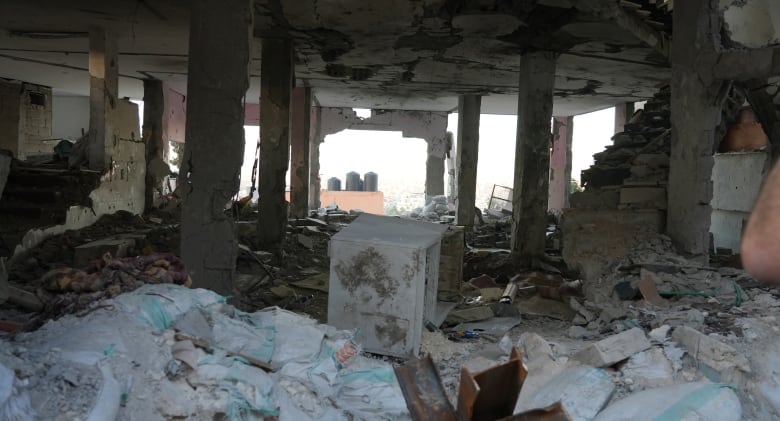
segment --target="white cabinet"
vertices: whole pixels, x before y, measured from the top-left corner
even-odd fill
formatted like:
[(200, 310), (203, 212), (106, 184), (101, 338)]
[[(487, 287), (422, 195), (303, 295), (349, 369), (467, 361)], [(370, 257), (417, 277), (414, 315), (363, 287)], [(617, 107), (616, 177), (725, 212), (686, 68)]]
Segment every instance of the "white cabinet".
[(331, 238), (329, 253), (331, 258), (328, 311), (328, 324), (343, 329), (358, 329), (357, 340), (367, 352), (400, 357), (416, 356), (419, 352), (424, 321), (433, 319), (435, 313), (441, 239), (448, 226), (443, 225), (368, 214), (363, 214)]

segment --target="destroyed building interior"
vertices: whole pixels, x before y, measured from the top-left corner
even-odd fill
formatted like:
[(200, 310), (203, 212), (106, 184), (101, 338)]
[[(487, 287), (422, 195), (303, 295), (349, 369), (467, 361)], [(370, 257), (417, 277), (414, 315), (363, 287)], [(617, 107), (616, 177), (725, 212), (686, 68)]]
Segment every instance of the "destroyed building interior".
[[(773, 172), (780, 149), (780, 0), (1, 0), (0, 5), (0, 420), (633, 420), (780, 420), (780, 168)], [(345, 180), (323, 179), (321, 149), (327, 137), (354, 130), (391, 132), (425, 142), (419, 206), (396, 215), (383, 212), (388, 199), (376, 172), (348, 173)], [(511, 147), (499, 152), (513, 158), (511, 183), (495, 182), (487, 207), (478, 199), (477, 172), (480, 152), (494, 141), (485, 131), (484, 115), (512, 117)], [(572, 170), (575, 117), (614, 108), (606, 145), (583, 171)], [(259, 127), (259, 140), (245, 135), (245, 127)], [(581, 131), (576, 142), (596, 142), (595, 137)], [(342, 158), (354, 163), (366, 158), (356, 152)], [(399, 172), (412, 164), (393, 161)]]

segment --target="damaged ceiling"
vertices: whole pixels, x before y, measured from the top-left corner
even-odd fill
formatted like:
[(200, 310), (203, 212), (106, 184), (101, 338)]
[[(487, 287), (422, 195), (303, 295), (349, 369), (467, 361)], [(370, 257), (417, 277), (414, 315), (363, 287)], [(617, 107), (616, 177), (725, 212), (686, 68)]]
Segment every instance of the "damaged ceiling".
[[(384, 2), (367, 2), (360, 0), (256, 0), (255, 36), (293, 36), (297, 52), (296, 71), (298, 85), (312, 86), (316, 100), (321, 106), (448, 111), (456, 110), (458, 94), (484, 94), (483, 113), (515, 114), (519, 64), (524, 51), (547, 50), (560, 52), (556, 77), (555, 115), (572, 115), (600, 109), (617, 103), (646, 99), (669, 80), (670, 68), (663, 51), (653, 47), (624, 19), (633, 19), (653, 36), (663, 37), (671, 34), (671, 15), (667, 10), (645, 0), (634, 0), (635, 7), (621, 8), (613, 1), (529, 0), (411, 0)], [(120, 96), (142, 98), (142, 78), (153, 77), (171, 83), (175, 90), (186, 91), (188, 28), (188, 2), (181, 0), (126, 0), (107, 2), (92, 0), (4, 0), (0, 7), (0, 77), (13, 78), (51, 86), (61, 94), (88, 95), (89, 83), (86, 73), (89, 25), (102, 25), (118, 34), (120, 57)], [(260, 46), (258, 41), (250, 69), (252, 76), (248, 98), (259, 98)]]

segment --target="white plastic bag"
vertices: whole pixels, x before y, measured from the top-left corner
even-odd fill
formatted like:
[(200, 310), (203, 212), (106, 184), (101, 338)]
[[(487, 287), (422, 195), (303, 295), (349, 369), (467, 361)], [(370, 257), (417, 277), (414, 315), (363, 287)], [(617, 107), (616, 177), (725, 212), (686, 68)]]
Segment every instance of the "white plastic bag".
[(558, 374), (538, 389), (530, 394), (528, 399), (519, 402), (515, 409), (514, 414), (549, 406), (560, 401), (572, 421), (588, 421), (593, 419), (606, 404), (613, 394), (615, 387), (611, 376), (601, 369), (587, 366), (577, 366), (564, 369)]
[(209, 316), (212, 326), (212, 335), (214, 339), (214, 345), (231, 353), (243, 355), (265, 362), (270, 362), (274, 351), (274, 339), (276, 331), (271, 316), (263, 313), (243, 313), (235, 310), (236, 318), (231, 318), (212, 305), (209, 309)]
[(279, 415), (274, 397), (274, 390), (275, 384), (273, 379), (261, 369), (245, 364), (237, 358), (216, 354), (206, 356), (200, 360), (196, 371), (198, 380), (205, 385), (212, 385), (216, 384), (218, 388), (228, 392), (228, 399), (225, 410), (228, 421), (250, 419), (249, 415), (253, 413), (271, 416)]
[(742, 413), (740, 401), (736, 394), (731, 387), (721, 384), (701, 382), (694, 382), (647, 390), (633, 394), (609, 406), (596, 417), (596, 421), (627, 421), (672, 420), (704, 420), (737, 421), (741, 419)]
[(0, 420), (17, 421), (33, 421), (35, 418), (35, 414), (32, 408), (29, 395), (25, 389), (25, 382), (17, 378), (14, 372), (0, 363)]
[(322, 341), (320, 352), (312, 359), (297, 360), (285, 364), (279, 372), (280, 375), (300, 380), (311, 389), (315, 391), (320, 398), (328, 397), (334, 394), (333, 386), (335, 385), (340, 370), (354, 361), (360, 351), (359, 347), (350, 339), (344, 339), (332, 340), (328, 339)]
[(391, 365), (370, 360), (359, 356), (357, 361), (347, 369), (339, 373), (335, 401), (337, 406), (345, 410), (357, 419), (372, 420), (396, 420), (409, 418), (409, 414), (405, 399)]
[(173, 322), (186, 313), (199, 306), (204, 306), (225, 301), (224, 297), (206, 289), (191, 289), (173, 284), (152, 284), (143, 286), (132, 292), (117, 296), (114, 301), (123, 311), (137, 316), (142, 321), (160, 331), (170, 328)]
[(279, 370), (282, 366), (291, 361), (300, 361), (314, 358), (320, 351), (324, 337), (323, 329), (317, 325), (316, 320), (277, 308), (271, 308), (258, 313), (271, 315), (276, 331), (274, 339), (274, 347), (271, 362), (274, 369)]

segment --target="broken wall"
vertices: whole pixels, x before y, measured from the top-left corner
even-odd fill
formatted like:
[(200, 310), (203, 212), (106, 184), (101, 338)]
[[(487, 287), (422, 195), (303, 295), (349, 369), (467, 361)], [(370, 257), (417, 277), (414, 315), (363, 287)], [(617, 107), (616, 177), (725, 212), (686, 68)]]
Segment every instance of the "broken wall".
[(761, 186), (770, 169), (769, 154), (764, 151), (759, 152), (742, 152), (718, 154), (714, 155), (714, 164), (712, 174), (713, 188), (711, 227), (715, 247), (729, 249), (733, 252), (738, 253), (740, 249), (741, 236), (750, 214), (759, 194)]
[(370, 118), (360, 118), (352, 108), (338, 108), (320, 107), (320, 127), (317, 136), (322, 139), (331, 134), (337, 133), (347, 129), (360, 130), (393, 131), (401, 131), (403, 136), (407, 138), (422, 138), (428, 143), (428, 154), (440, 158), (444, 158), (452, 146), (448, 140), (446, 135), (448, 115), (444, 112), (411, 111), (401, 110), (373, 110)]
[(65, 224), (32, 230), (26, 234), (21, 243), (16, 248), (14, 255), (18, 255), (22, 251), (33, 247), (48, 237), (73, 229), (79, 229), (92, 224), (105, 214), (112, 214), (123, 210), (137, 215), (143, 212), (145, 201), (144, 197), (146, 164), (145, 159), (145, 146), (140, 137), (140, 125), (137, 105), (125, 99), (118, 101), (115, 109), (110, 116), (117, 135), (106, 141), (106, 157), (110, 164), (107, 172), (102, 175), (100, 185), (89, 194), (93, 207), (73, 206), (67, 211)]
[(51, 88), (12, 80), (0, 80), (0, 148), (10, 150), (17, 159), (24, 159), (29, 156), (45, 153), (50, 153), (53, 144), (50, 140), (52, 136), (52, 97)]
[(773, 0), (720, 0), (720, 5), (723, 15), (724, 32), (729, 42), (750, 48), (759, 48), (780, 43), (780, 2)]

